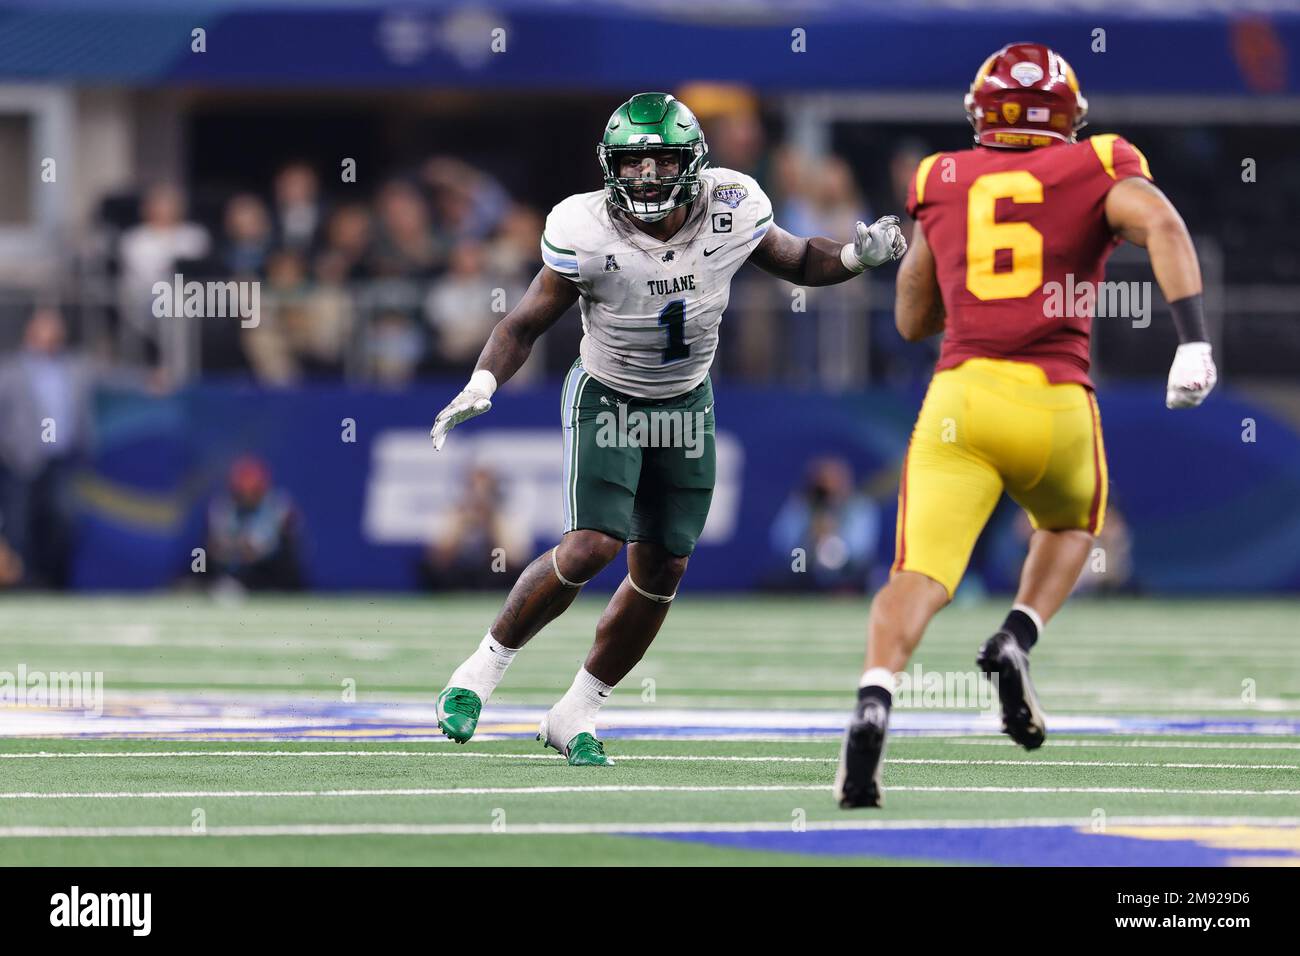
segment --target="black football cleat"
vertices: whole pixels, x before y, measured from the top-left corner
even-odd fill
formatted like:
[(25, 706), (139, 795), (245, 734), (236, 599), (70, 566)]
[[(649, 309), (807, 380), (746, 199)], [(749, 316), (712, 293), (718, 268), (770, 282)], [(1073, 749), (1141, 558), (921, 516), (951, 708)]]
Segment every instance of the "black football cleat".
[(1046, 735), (1046, 721), (1037, 699), (1030, 677), (1028, 656), (1012, 634), (1006, 631), (999, 631), (982, 644), (976, 660), (977, 665), (985, 674), (997, 676), (997, 687), (1002, 709), (1002, 731), (1027, 750), (1037, 749), (1044, 743)]
[(853, 717), (845, 732), (839, 765), (833, 791), (835, 798), (842, 809), (865, 807), (879, 807), (883, 805), (883, 789), (881, 785), (881, 773), (890, 711), (878, 700), (867, 698), (858, 700)]

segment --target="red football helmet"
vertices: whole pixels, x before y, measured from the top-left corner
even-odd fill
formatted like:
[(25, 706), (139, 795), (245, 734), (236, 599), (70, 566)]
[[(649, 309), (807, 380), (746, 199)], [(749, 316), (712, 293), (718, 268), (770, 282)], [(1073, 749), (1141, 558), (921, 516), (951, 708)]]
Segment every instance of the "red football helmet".
[(1054, 142), (1074, 142), (1077, 131), (1086, 124), (1087, 102), (1080, 90), (1075, 73), (1063, 57), (1043, 44), (1022, 42), (1007, 45), (987, 59), (979, 70), (964, 101), (969, 120), (974, 128), (976, 143), (983, 146), (1010, 148), (1029, 148), (1049, 145)]

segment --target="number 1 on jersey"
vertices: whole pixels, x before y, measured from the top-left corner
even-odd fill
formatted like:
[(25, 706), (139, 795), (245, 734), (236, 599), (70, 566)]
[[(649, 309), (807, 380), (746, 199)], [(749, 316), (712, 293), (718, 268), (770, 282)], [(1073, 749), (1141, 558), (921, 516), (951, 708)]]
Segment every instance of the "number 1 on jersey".
[(685, 321), (685, 300), (678, 299), (668, 303), (659, 314), (659, 325), (667, 327), (668, 344), (662, 351), (662, 362), (667, 363), (689, 357), (690, 347), (685, 341), (684, 325)]

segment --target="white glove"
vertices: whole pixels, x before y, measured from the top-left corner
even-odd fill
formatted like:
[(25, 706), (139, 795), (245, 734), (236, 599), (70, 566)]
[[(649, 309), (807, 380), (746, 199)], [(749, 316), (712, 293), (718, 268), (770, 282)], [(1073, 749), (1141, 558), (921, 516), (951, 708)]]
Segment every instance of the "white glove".
[(488, 411), (492, 406), (491, 397), (496, 387), (495, 377), (487, 370), (478, 370), (473, 375), (467, 385), (437, 416), (430, 433), (435, 451), (441, 449), (451, 428)]
[(860, 221), (855, 224), (855, 240), (844, 245), (841, 252), (841, 261), (848, 270), (858, 273), (902, 257), (907, 247), (898, 216), (888, 215), (882, 217), (869, 226)]
[(1168, 377), (1166, 403), (1169, 409), (1188, 408), (1198, 406), (1214, 387), (1217, 381), (1217, 370), (1211, 354), (1211, 345), (1207, 342), (1189, 342), (1178, 346)]

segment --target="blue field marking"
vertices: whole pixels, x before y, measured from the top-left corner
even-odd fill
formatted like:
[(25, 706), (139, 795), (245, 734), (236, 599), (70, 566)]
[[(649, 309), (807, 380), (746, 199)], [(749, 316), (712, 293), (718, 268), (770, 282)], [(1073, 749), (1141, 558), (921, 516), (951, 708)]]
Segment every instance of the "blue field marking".
[(1275, 865), (1300, 863), (1300, 852), (1284, 846), (1262, 849), (1256, 845), (1220, 846), (1206, 842), (1217, 835), (1214, 827), (1189, 828), (1187, 839), (1146, 839), (1136, 836), (1106, 834), (1069, 826), (997, 828), (970, 827), (787, 832), (783, 831), (659, 834), (644, 837), (738, 849), (822, 856), (867, 856), (957, 864), (1039, 866), (1126, 866), (1195, 867), (1224, 866), (1243, 861)]
[[(243, 740), (442, 740), (432, 701), (372, 701), (352, 703), (308, 697), (241, 695), (179, 696), (181, 695), (122, 695), (107, 701), (100, 716), (91, 716), (74, 710), (6, 708), (0, 723), (0, 736), (201, 738)], [(837, 711), (713, 710), (659, 707), (611, 708), (601, 714), (600, 736), (610, 739), (702, 739), (835, 740), (841, 735), (845, 714)], [(1054, 715), (1049, 725), (1052, 733), (1063, 735), (1175, 735), (1300, 736), (1300, 718), (1287, 716), (1170, 717), (1083, 715)], [(895, 711), (890, 730), (896, 736), (940, 735), (944, 736), (999, 735), (998, 719), (985, 713), (955, 711)], [(485, 709), (475, 740), (532, 739), (545, 709), (538, 707), (491, 706)]]

